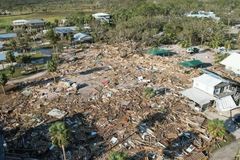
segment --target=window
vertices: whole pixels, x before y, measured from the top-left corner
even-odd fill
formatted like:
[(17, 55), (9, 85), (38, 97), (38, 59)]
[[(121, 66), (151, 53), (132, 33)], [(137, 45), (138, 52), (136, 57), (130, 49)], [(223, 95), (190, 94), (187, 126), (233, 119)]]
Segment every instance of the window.
[(220, 94), (221, 90), (221, 88), (216, 88), (218, 89), (215, 89), (214, 93), (216, 94)]

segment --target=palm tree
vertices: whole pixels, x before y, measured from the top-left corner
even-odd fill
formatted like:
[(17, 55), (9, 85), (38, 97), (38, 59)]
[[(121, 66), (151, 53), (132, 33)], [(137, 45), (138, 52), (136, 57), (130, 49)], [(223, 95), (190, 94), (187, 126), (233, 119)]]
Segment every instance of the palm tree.
[(215, 120), (209, 120), (207, 125), (207, 129), (210, 135), (215, 139), (223, 139), (226, 133), (226, 130), (224, 126), (224, 121), (217, 119), (213, 119)]
[(127, 160), (128, 156), (126, 153), (122, 152), (112, 152), (111, 154), (110, 152), (109, 160)]
[(48, 72), (50, 72), (52, 74), (54, 81), (55, 84), (56, 82), (56, 80), (54, 74), (53, 76), (54, 72), (58, 71), (57, 70), (57, 62), (53, 57), (51, 60), (47, 62), (47, 66)]
[(60, 39), (59, 35), (55, 33), (56, 32), (52, 29), (51, 29), (47, 32), (46, 37), (48, 40), (49, 38), (51, 45), (52, 43), (53, 49), (56, 53), (56, 46), (58, 42)]
[(51, 138), (52, 143), (55, 145), (60, 146), (58, 147), (62, 148), (63, 156), (64, 160), (66, 160), (65, 146), (66, 147), (68, 145), (69, 141), (69, 130), (66, 126), (64, 122), (58, 122), (54, 123), (50, 126), (49, 131)]
[(0, 84), (2, 88), (3, 93), (6, 94), (5, 91), (4, 87), (6, 84), (8, 80), (7, 76), (5, 75), (7, 74), (1, 73), (0, 76)]

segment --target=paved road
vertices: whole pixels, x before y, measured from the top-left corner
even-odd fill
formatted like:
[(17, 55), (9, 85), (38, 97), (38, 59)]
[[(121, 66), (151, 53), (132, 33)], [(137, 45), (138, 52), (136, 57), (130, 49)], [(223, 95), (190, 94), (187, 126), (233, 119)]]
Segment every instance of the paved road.
[(9, 81), (8, 82), (7, 84), (14, 84), (28, 81), (29, 80), (37, 79), (38, 78), (43, 76), (48, 72), (46, 71), (42, 71), (44, 72), (40, 72), (33, 75), (29, 76), (25, 78), (18, 79)]
[(213, 154), (211, 158), (209, 159), (212, 160), (234, 160), (234, 158), (240, 146), (240, 140), (239, 140), (237, 141), (236, 141), (222, 148), (221, 148), (215, 152)]

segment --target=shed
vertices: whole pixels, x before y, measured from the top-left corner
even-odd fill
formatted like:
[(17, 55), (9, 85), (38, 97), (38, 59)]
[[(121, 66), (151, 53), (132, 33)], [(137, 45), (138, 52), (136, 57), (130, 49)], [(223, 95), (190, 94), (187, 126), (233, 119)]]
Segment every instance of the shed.
[(193, 60), (189, 61), (184, 61), (179, 64), (182, 65), (183, 67), (192, 68), (196, 68), (201, 67), (205, 64), (199, 60)]
[(216, 100), (216, 107), (218, 111), (223, 111), (221, 112), (225, 111), (229, 111), (233, 109), (237, 108), (237, 106), (235, 102), (231, 96), (227, 96)]

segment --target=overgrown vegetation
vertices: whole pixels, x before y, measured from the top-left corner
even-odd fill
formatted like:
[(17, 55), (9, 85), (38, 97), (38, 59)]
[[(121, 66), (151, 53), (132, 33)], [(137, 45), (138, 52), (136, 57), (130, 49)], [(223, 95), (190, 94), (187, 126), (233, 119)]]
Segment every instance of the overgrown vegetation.
[[(124, 0), (120, 3), (116, 0), (93, 0), (89, 1), (85, 0), (73, 0), (69, 1), (63, 0), (57, 2), (53, 0), (45, 0), (41, 1), (25, 0), (20, 2), (16, 0), (10, 3), (5, 3), (4, 0), (0, 3), (0, 7), (12, 10), (15, 8), (21, 12), (24, 7), (28, 9), (30, 13), (40, 14), (34, 18), (45, 18), (44, 14), (48, 12), (54, 12), (51, 21), (54, 22), (57, 20), (66, 16), (69, 21), (69, 25), (83, 26), (84, 23), (90, 23), (93, 29), (92, 35), (94, 36), (96, 41), (111, 42), (117, 42), (121, 41), (132, 40), (156, 46), (160, 44), (174, 44), (179, 43), (184, 47), (188, 47), (192, 45), (207, 45), (213, 48), (224, 46), (230, 47), (232, 42), (224, 32), (227, 26), (237, 24), (240, 20), (240, 2), (237, 0), (231, 0), (227, 2), (223, 0), (204, 1), (186, 0), (170, 0), (166, 1), (162, 0), (157, 1), (149, 0), (134, 0), (130, 1)], [(198, 10), (213, 11), (222, 19), (218, 22), (211, 19), (203, 19), (189, 18), (185, 16), (186, 13), (192, 11), (200, 11)], [(90, 13), (105, 10), (113, 15), (113, 24), (109, 25), (97, 23), (94, 23)], [(70, 14), (65, 14), (60, 17), (55, 16), (55, 14), (63, 10), (66, 11)], [(239, 40), (233, 43), (239, 44)], [(47, 15), (51, 17), (52, 13)], [(81, 12), (78, 11), (81, 7)]]
[(126, 153), (122, 152), (114, 152), (110, 153), (108, 160), (127, 160), (128, 159), (128, 155)]
[(148, 98), (152, 98), (152, 97), (156, 96), (156, 93), (154, 89), (150, 87), (148, 87), (144, 89), (144, 96)]

